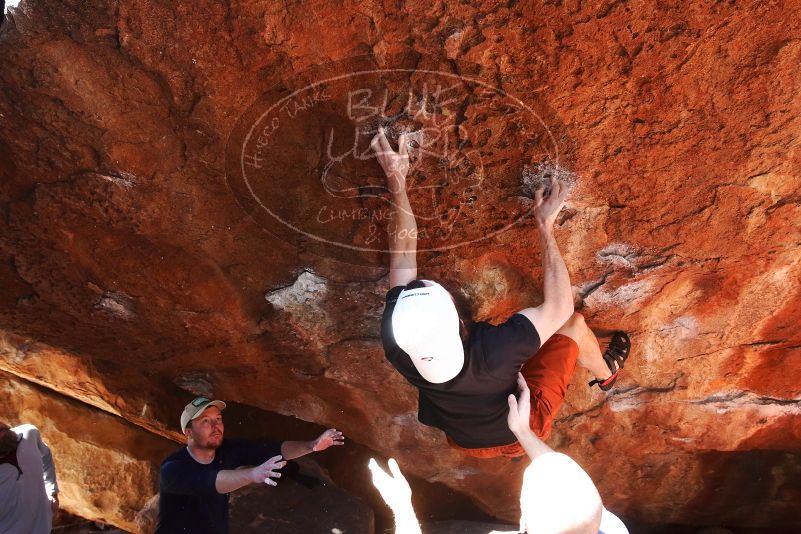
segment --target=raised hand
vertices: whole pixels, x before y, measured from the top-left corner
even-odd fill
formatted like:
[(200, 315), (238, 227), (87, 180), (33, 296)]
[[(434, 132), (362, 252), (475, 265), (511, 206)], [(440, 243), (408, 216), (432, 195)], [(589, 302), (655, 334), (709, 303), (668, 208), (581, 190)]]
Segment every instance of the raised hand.
[(281, 477), (280, 469), (286, 465), (286, 461), (283, 461), (282, 456), (278, 455), (271, 458), (262, 464), (256, 467), (250, 468), (250, 478), (253, 483), (264, 483), (273, 486), (277, 486), (277, 482), (272, 479), (277, 479)]
[(312, 442), (312, 451), (317, 452), (322, 451), (332, 446), (340, 445), (344, 445), (344, 435), (335, 429), (328, 429)]
[(368, 464), (372, 477), (373, 484), (377, 488), (384, 500), (391, 509), (396, 510), (411, 506), (411, 499), (412, 491), (407, 481), (401, 472), (397, 463), (394, 459), (389, 459), (388, 463), (390, 474), (384, 471), (372, 457)]
[(405, 133), (400, 135), (399, 140), (399, 153), (394, 151), (386, 137), (383, 127), (380, 127), (378, 132), (371, 142), (371, 147), (375, 153), (378, 161), (388, 179), (388, 185), (391, 193), (398, 193), (406, 190), (406, 179), (409, 169), (409, 158), (407, 150), (407, 139)]
[(509, 411), (507, 421), (510, 430), (517, 436), (530, 430), (530, 391), (526, 382), (521, 373), (518, 373), (517, 383), (519, 394), (519, 400), (513, 395), (508, 396)]
[(559, 180), (552, 176), (550, 180), (549, 193), (545, 196), (546, 187), (542, 186), (535, 192), (534, 205), (532, 212), (535, 220), (542, 230), (550, 231), (552, 228), (558, 214), (564, 205), (569, 191), (569, 187), (567, 183)]

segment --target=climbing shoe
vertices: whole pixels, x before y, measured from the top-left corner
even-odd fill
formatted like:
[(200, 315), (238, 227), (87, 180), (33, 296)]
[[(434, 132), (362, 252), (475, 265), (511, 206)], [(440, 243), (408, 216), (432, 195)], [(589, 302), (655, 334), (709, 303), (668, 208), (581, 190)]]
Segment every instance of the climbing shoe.
[(589, 382), (589, 386), (598, 385), (601, 390), (606, 391), (610, 390), (613, 386), (630, 353), (631, 343), (629, 336), (625, 332), (619, 331), (615, 331), (609, 344), (606, 350), (603, 354), (603, 358), (612, 374), (609, 378), (603, 380), (599, 379), (595, 379)]

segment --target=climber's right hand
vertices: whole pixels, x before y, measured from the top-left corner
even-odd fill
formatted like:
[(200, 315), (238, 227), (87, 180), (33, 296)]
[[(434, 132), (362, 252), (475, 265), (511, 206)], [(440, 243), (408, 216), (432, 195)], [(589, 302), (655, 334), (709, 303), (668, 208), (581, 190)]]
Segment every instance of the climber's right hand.
[(552, 177), (551, 176), (548, 194), (545, 194), (546, 190), (545, 186), (540, 187), (535, 193), (534, 206), (532, 213), (536, 222), (540, 230), (550, 232), (552, 229), (558, 214), (564, 205), (569, 191), (569, 187), (567, 183)]

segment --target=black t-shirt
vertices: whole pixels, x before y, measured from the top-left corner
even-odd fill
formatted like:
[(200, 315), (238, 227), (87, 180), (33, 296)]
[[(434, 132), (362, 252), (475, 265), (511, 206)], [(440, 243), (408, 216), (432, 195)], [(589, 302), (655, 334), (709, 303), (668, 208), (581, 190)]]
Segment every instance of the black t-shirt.
[(202, 464), (193, 459), (185, 446), (162, 461), (160, 479), (159, 519), (156, 534), (228, 534), (228, 494), (219, 494), (214, 487), (219, 470), (229, 470), (244, 466), (255, 466), (263, 463), (272, 457), (281, 454), (281, 442), (255, 442), (225, 439), (215, 452), (215, 459), (210, 464)]
[(536, 353), (540, 346), (539, 335), (530, 320), (521, 314), (515, 314), (497, 327), (485, 322), (477, 322), (472, 326), (465, 347), (465, 361), (461, 372), (451, 380), (440, 384), (433, 384), (422, 378), (407, 353), (396, 344), (392, 330), (392, 313), (403, 286), (396, 286), (387, 293), (385, 310), (382, 318), (381, 335), (386, 358), (407, 380), (419, 390), (418, 419), (421, 423), (441, 429), (458, 445), (465, 448), (480, 448), (511, 444), (517, 440), (507, 425), (508, 404), (507, 398), (510, 393), (515, 393), (517, 374), (524, 363)]

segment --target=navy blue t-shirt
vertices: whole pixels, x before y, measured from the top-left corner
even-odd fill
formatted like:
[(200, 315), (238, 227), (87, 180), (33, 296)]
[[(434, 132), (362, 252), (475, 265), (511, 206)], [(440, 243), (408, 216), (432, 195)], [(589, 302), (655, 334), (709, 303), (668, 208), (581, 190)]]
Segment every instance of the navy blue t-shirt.
[(281, 454), (281, 442), (256, 442), (224, 439), (221, 445), (216, 449), (214, 460), (208, 464), (202, 464), (193, 459), (185, 446), (162, 461), (160, 476), (159, 518), (156, 534), (228, 534), (228, 494), (219, 494), (215, 487), (216, 478), (219, 471), (235, 469), (239, 467), (260, 465), (270, 458)]
[(392, 314), (398, 298), (405, 286), (396, 286), (387, 293), (381, 328), (381, 336), (386, 358), (407, 380), (419, 390), (418, 419), (421, 423), (441, 429), (458, 445), (465, 448), (482, 448), (511, 444), (517, 440), (507, 425), (508, 404), (506, 397), (517, 390), (517, 374), (521, 368), (540, 348), (540, 338), (532, 322), (524, 315), (514, 314), (504, 323), (494, 326), (486, 322), (478, 322), (472, 325), (468, 339), (465, 344), (465, 361), (461, 372), (449, 381), (439, 384), (430, 383), (422, 377), (412, 362), (410, 356), (397, 345), (392, 328)]

